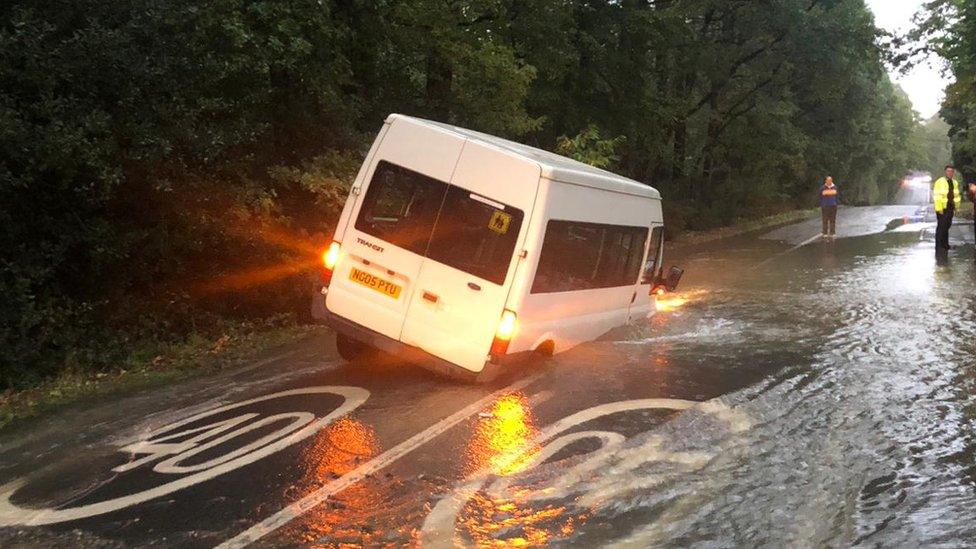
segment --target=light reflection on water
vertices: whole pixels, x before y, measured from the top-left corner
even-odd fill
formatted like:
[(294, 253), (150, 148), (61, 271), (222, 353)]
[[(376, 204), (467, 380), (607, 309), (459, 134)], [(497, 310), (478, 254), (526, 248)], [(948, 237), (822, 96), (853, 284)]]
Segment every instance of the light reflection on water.
[[(515, 393), (498, 398), (484, 417), (480, 418), (472, 438), (467, 445), (467, 474), (485, 474), (501, 476), (515, 475), (523, 471), (541, 448), (535, 441), (538, 431), (530, 406), (523, 394)], [(527, 506), (517, 490), (499, 498), (480, 492), (465, 506), (458, 521), (460, 531), (478, 547), (491, 546), (534, 547), (548, 544), (552, 537), (552, 524), (565, 512), (561, 506)], [(573, 518), (558, 525), (558, 531), (572, 532)]]
[[(630, 541), (636, 544), (734, 542), (752, 544), (848, 545), (855, 543), (891, 545), (970, 545), (976, 538), (976, 269), (971, 246), (952, 251), (946, 264), (938, 262), (930, 244), (911, 234), (876, 236), (807, 246), (756, 271), (722, 262), (720, 269), (692, 272), (692, 285), (710, 291), (708, 302), (689, 303), (676, 314), (662, 314), (629, 344), (617, 346), (635, 358), (654, 356), (666, 342), (671, 367), (765, 371), (765, 379), (728, 396), (756, 422), (744, 442), (703, 470), (688, 474), (666, 498), (653, 494), (618, 503), (603, 517), (631, 533)], [(603, 543), (606, 539), (583, 536), (576, 541)]]
[[(322, 546), (343, 546), (342, 540), (359, 540), (364, 544), (384, 533), (380, 531), (364, 531), (362, 527), (367, 518), (385, 507), (388, 499), (384, 483), (360, 482), (352, 485), (307, 515), (307, 521), (289, 528), (300, 528), (299, 532), (285, 532), (286, 539), (299, 539), (306, 543)], [(319, 434), (310, 450), (306, 452), (303, 460), (308, 467), (306, 482), (317, 487), (332, 481), (351, 471), (381, 452), (372, 427), (349, 417), (344, 417), (335, 421)]]
[(708, 292), (700, 289), (692, 291), (685, 292), (670, 293), (655, 297), (655, 304), (657, 312), (673, 312), (678, 310), (688, 304), (706, 300)]
[(480, 419), (473, 437), (467, 447), (467, 474), (488, 469), (497, 475), (510, 475), (523, 469), (525, 464), (538, 449), (529, 446), (538, 431), (529, 406), (523, 394), (516, 393), (503, 396), (496, 400), (486, 417)]

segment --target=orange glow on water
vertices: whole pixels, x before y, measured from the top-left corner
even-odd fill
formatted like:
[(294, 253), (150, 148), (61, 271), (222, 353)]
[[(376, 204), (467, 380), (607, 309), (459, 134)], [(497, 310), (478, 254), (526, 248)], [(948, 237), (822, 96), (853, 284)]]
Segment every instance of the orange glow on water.
[(468, 474), (488, 474), (514, 483), (503, 489), (495, 489), (492, 479), (471, 499), (458, 516), (456, 544), (463, 539), (470, 541), (467, 545), (478, 547), (536, 547), (547, 546), (572, 535), (581, 523), (586, 521), (586, 515), (568, 514), (565, 505), (533, 499), (531, 494), (538, 489), (530, 480), (525, 484), (527, 474), (531, 477), (535, 464), (532, 460), (543, 448), (535, 441), (539, 433), (529, 403), (522, 394), (510, 394), (496, 400), (487, 415), (480, 420), (468, 445)]
[(688, 305), (706, 300), (710, 294), (707, 290), (697, 289), (681, 293), (667, 294), (663, 296), (659, 296), (655, 298), (656, 310), (659, 312), (671, 312), (679, 310)]
[[(539, 547), (551, 544), (556, 536), (567, 537), (575, 531), (577, 519), (571, 517), (558, 524), (551, 524), (563, 516), (566, 511), (565, 507), (547, 506), (541, 509), (533, 509), (530, 505), (522, 508), (509, 503), (494, 502), (478, 495), (460, 519), (460, 525), (472, 539), (475, 547)], [(504, 530), (518, 531), (518, 535), (514, 537), (505, 537), (498, 534)]]
[(705, 290), (693, 290), (688, 292), (672, 294), (668, 294), (655, 298), (657, 312), (672, 312), (678, 310), (691, 303), (702, 301), (708, 297), (709, 292)]
[(378, 447), (373, 428), (351, 418), (341, 418), (332, 423), (325, 431), (325, 443), (318, 445), (322, 449), (319, 457), (318, 472), (328, 476), (345, 474), (378, 453)]
[(468, 446), (468, 463), (470, 472), (487, 469), (496, 474), (509, 475), (522, 470), (533, 454), (538, 450), (537, 445), (533, 446), (531, 442), (537, 431), (530, 411), (524, 397), (519, 394), (505, 395), (494, 402), (489, 417), (482, 419), (479, 423), (474, 437)]
[[(361, 527), (372, 517), (388, 506), (389, 496), (385, 482), (363, 481), (352, 485), (322, 504), (306, 515), (306, 519), (285, 529), (283, 539), (299, 540), (305, 544), (321, 544), (323, 539), (338, 540), (356, 540), (357, 544), (368, 545), (376, 536), (385, 535), (379, 528), (366, 532)], [(381, 450), (377, 442), (373, 428), (359, 421), (348, 418), (342, 418), (337, 420), (317, 436), (315, 444), (302, 458), (309, 469), (302, 484), (304, 491), (311, 491), (337, 479), (379, 454)], [(297, 499), (302, 493), (296, 493), (293, 499)]]
[(679, 309), (687, 303), (688, 299), (678, 296), (662, 297), (657, 297), (656, 304), (656, 308), (658, 312), (671, 312)]

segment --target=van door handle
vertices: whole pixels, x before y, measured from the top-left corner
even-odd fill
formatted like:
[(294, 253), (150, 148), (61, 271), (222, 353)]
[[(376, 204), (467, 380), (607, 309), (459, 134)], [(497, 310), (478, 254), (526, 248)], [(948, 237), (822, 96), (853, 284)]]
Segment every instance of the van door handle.
[(432, 303), (437, 303), (439, 299), (440, 298), (436, 295), (430, 292), (426, 291), (424, 291), (422, 295), (423, 299)]
[(477, 284), (473, 282), (468, 282), (468, 284), (467, 284), (469, 288), (475, 291), (480, 291), (481, 289), (480, 285)]

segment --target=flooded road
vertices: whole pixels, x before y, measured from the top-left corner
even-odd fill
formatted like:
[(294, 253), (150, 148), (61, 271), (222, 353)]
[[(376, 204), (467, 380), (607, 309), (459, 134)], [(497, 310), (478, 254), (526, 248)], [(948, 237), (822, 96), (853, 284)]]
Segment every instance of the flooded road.
[(972, 225), (957, 226), (951, 235), (958, 247), (941, 259), (934, 255), (930, 224), (891, 224), (915, 208), (886, 207), (841, 210), (837, 241), (813, 240), (819, 220), (673, 252), (670, 257), (688, 270), (680, 293), (664, 299), (655, 318), (559, 355), (549, 363), (520, 370), (488, 386), (460, 386), (402, 364), (341, 364), (324, 335), (282, 355), (222, 377), (134, 395), (115, 403), (79, 407), (0, 436), (0, 545), (323, 546), (609, 545), (630, 547), (708, 545), (973, 545), (976, 540), (976, 262)]
[[(687, 543), (725, 540), (743, 544), (791, 542), (838, 545), (864, 541), (872, 545), (969, 544), (976, 542), (976, 303), (976, 272), (972, 248), (953, 250), (946, 262), (937, 261), (931, 243), (910, 226), (899, 232), (839, 239), (835, 242), (815, 242), (753, 268), (739, 260), (753, 251), (748, 246), (687, 262), (694, 279), (691, 301), (669, 319), (658, 319), (665, 334), (648, 337), (647, 344), (665, 341), (673, 361), (726, 360), (735, 370), (765, 363), (763, 380), (726, 396), (726, 401), (750, 417), (752, 424), (730, 452), (672, 489), (684, 504), (662, 506), (662, 513), (670, 515), (667, 526), (653, 525), (636, 540)], [(776, 236), (804, 235), (790, 227)]]

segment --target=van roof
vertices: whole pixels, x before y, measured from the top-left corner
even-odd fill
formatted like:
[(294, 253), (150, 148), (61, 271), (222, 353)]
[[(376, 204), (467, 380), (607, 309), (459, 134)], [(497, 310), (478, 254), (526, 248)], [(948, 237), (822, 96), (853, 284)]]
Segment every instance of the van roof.
[(561, 182), (585, 186), (598, 189), (641, 196), (654, 199), (660, 199), (660, 193), (650, 186), (616, 174), (571, 159), (557, 154), (487, 134), (447, 124), (400, 114), (391, 114), (386, 121), (390, 123), (396, 120), (402, 120), (411, 123), (433, 127), (450, 132), (464, 138), (483, 143), (529, 160), (539, 165), (542, 171), (542, 177)]

